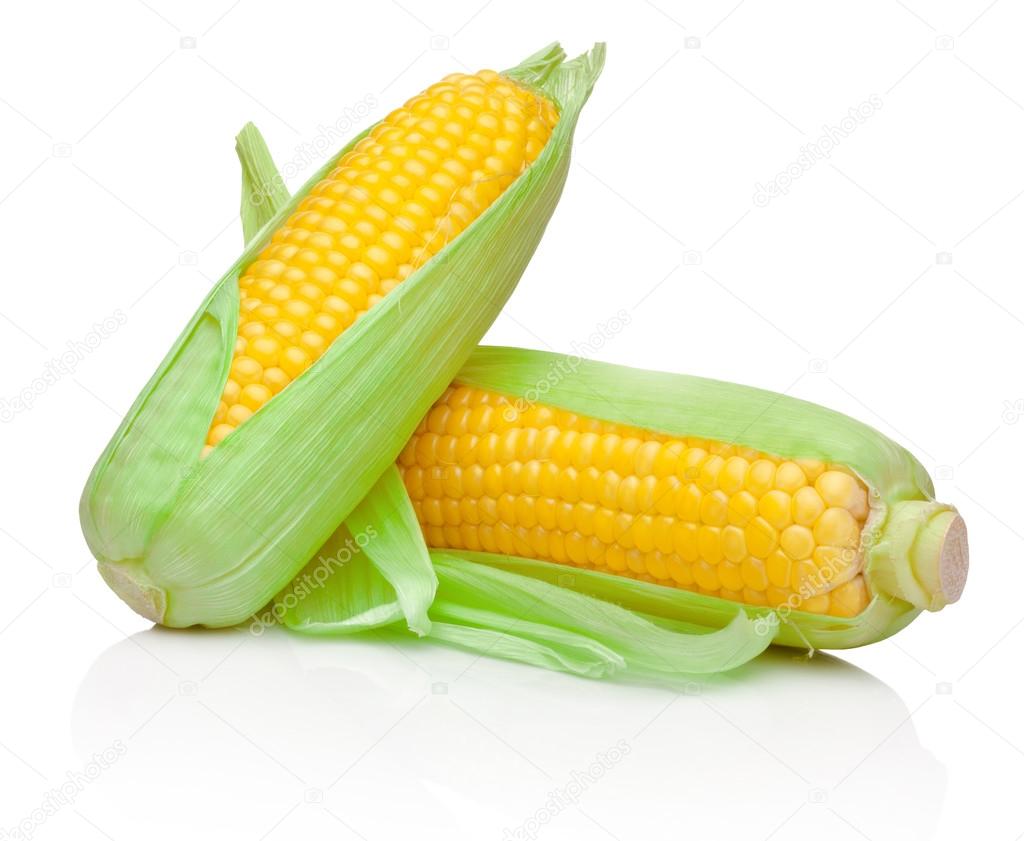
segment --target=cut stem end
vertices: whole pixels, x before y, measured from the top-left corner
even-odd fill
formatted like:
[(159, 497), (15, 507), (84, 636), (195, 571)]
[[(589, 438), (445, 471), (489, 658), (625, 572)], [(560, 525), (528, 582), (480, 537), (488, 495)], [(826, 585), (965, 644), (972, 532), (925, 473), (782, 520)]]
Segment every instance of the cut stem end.
[(884, 526), (883, 539), (871, 553), (869, 573), (882, 592), (891, 593), (921, 609), (936, 611), (958, 600), (964, 588), (969, 566), (969, 555), (966, 527), (962, 517), (952, 507), (934, 502), (915, 500), (894, 503)]
[(962, 517), (954, 510), (940, 512), (931, 518), (919, 528), (917, 539), (912, 549), (911, 560), (919, 580), (931, 585), (933, 601), (937, 606), (927, 609), (936, 610), (959, 599), (965, 586), (969, 565), (969, 553), (966, 526)]
[(163, 624), (166, 612), (166, 596), (162, 589), (152, 584), (142, 570), (128, 562), (100, 562), (97, 566), (102, 577), (115, 593), (138, 614), (157, 624)]

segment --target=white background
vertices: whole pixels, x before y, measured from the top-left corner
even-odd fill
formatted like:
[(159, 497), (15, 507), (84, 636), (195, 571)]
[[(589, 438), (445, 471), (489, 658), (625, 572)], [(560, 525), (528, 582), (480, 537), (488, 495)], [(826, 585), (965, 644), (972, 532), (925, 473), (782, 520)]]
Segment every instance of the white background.
[[(2, 586), (0, 592), (0, 839), (102, 750), (122, 745), (123, 755), (34, 831), (35, 837), (84, 839), (495, 838), (533, 829), (544, 839), (1006, 839), (1023, 833), (1024, 725), (1020, 712), (1024, 648), (1021, 498), (1024, 307), (1020, 245), (1024, 221), (1024, 13), (1012, 0), (650, 3), (457, 2), (453, 3), (109, 2), (5, 4), (0, 43), (0, 219), (2, 266), (0, 398), (12, 399), (102, 319), (122, 313), (125, 323), (0, 429)], [(241, 248), (233, 135), (248, 118), (260, 124), (280, 164), (369, 95), (379, 103), (353, 133), (450, 71), (510, 65), (555, 37), (574, 53), (607, 39), (608, 66), (579, 125), (574, 169), (544, 243), (488, 339), (751, 383), (823, 403), (869, 422), (911, 449), (934, 473), (940, 498), (958, 505), (968, 523), (974, 565), (962, 603), (920, 619), (892, 641), (811, 661), (783, 652), (684, 691), (588, 682), (422, 644), (151, 630), (100, 582), (77, 526), (77, 498), (96, 455), (198, 302)], [(872, 94), (882, 106), (763, 208), (753, 194)], [(631, 324), (600, 347), (587, 339), (621, 308)], [(601, 779), (581, 777), (604, 759)]]

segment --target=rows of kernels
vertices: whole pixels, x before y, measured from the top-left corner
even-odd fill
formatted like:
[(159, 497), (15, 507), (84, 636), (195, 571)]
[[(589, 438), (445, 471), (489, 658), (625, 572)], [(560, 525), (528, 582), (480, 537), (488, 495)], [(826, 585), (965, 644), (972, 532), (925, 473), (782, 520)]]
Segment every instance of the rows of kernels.
[(702, 439), (681, 439), (584, 417), (545, 406), (518, 406), (501, 394), (454, 386), (430, 410), (401, 454), (398, 464), (429, 546), (486, 551), (541, 559), (598, 569), (758, 605), (771, 605), (836, 615), (856, 615), (866, 606), (869, 596), (861, 570), (860, 536), (868, 513), (867, 490), (857, 477), (840, 467), (810, 460), (790, 461), (745, 448)]
[(551, 103), (489, 70), (477, 75), (451, 75), (388, 116), (339, 161), (334, 170), (311, 191), (240, 278), (240, 314), (238, 334), (230, 375), (206, 441), (213, 447), (315, 362), (340, 334), (479, 216), (541, 152), (559, 116)]

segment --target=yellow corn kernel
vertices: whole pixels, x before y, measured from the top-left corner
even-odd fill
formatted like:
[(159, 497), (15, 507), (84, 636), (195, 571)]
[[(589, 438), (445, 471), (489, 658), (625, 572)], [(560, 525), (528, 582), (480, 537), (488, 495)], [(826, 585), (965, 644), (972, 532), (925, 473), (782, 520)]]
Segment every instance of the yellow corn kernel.
[(731, 561), (724, 561), (715, 568), (723, 588), (734, 591), (741, 591), (744, 585), (740, 565)]
[(775, 487), (780, 490), (791, 494), (808, 484), (807, 479), (803, 471), (798, 464), (791, 461), (785, 461), (778, 466), (775, 477)]
[(723, 491), (715, 490), (704, 495), (701, 501), (699, 509), (701, 521), (706, 524), (716, 526), (722, 526), (727, 523), (728, 505), (729, 499)]
[(746, 544), (752, 556), (764, 559), (778, 546), (778, 533), (764, 517), (757, 516), (745, 529)]
[(720, 528), (709, 526), (699, 526), (697, 534), (698, 553), (701, 559), (710, 564), (718, 564), (722, 558), (721, 532)]
[(728, 525), (723, 528), (721, 533), (722, 547), (723, 554), (728, 561), (738, 564), (748, 557), (745, 541), (744, 533), (742, 529), (733, 525)]
[(782, 550), (777, 550), (769, 555), (769, 556), (764, 562), (767, 577), (771, 585), (781, 588), (789, 586), (791, 575), (792, 563), (789, 557)]
[(768, 578), (765, 566), (765, 562), (759, 559), (748, 556), (741, 562), (741, 574), (745, 587), (753, 591), (763, 592), (768, 585)]
[(791, 525), (782, 531), (780, 538), (780, 544), (782, 549), (789, 558), (795, 561), (807, 559), (811, 557), (815, 550), (815, 541), (813, 532), (805, 526)]
[(773, 487), (776, 470), (776, 463), (770, 459), (761, 458), (752, 463), (749, 468), (745, 482), (745, 488), (756, 497), (760, 497)]
[(815, 488), (826, 505), (848, 510), (854, 517), (863, 519), (866, 515), (868, 506), (866, 490), (853, 476), (848, 473), (830, 470), (820, 474), (815, 483)]
[(718, 478), (720, 488), (727, 495), (735, 494), (743, 489), (746, 476), (749, 469), (749, 464), (747, 460), (739, 456), (731, 456), (724, 464)]
[(822, 576), (834, 587), (847, 581), (854, 577), (859, 571), (858, 557), (855, 551), (848, 547), (844, 548), (833, 546), (818, 546), (813, 551), (812, 559), (821, 572)]
[(728, 519), (730, 524), (738, 526), (742, 528), (747, 526), (752, 519), (757, 515), (758, 501), (750, 491), (742, 490), (730, 497), (728, 509)]
[(684, 560), (677, 554), (668, 556), (667, 565), (669, 573), (674, 582), (683, 587), (690, 587), (694, 586), (695, 580), (693, 576), (691, 563)]
[(826, 467), (825, 463), (819, 460), (813, 459), (795, 459), (794, 461), (802, 470), (808, 482), (814, 483), (819, 476), (825, 471)]
[(858, 575), (849, 581), (839, 586), (831, 592), (831, 614), (839, 616), (851, 617), (860, 613), (868, 605), (869, 599), (863, 575)]
[(827, 508), (814, 524), (814, 539), (818, 544), (845, 547), (854, 547), (858, 544), (861, 528), (857, 520), (846, 508)]
[(818, 595), (803, 599), (796, 603), (796, 609), (808, 612), (822, 614), (828, 612), (831, 604), (830, 594), (823, 593)]
[(803, 526), (812, 526), (817, 519), (827, 507), (814, 487), (802, 487), (795, 492), (792, 497), (792, 507), (793, 521), (797, 524)]
[(698, 586), (704, 590), (714, 592), (721, 588), (721, 584), (715, 566), (703, 559), (693, 565), (693, 570), (694, 578)]
[(791, 499), (789, 494), (781, 490), (768, 491), (758, 502), (758, 512), (773, 527), (778, 530), (784, 529), (792, 522)]

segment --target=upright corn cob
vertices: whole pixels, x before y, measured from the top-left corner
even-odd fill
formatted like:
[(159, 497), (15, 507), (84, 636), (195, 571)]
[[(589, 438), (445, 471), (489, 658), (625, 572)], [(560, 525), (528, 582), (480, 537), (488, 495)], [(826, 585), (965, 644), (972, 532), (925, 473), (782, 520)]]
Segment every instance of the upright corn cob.
[(539, 156), (559, 118), (551, 101), (491, 70), (472, 75), (455, 73), (387, 116), (340, 158), (332, 171), (315, 185), (273, 235), (270, 242), (241, 275), (238, 337), (228, 379), (207, 437), (206, 453), (321, 357), (327, 348), (354, 322), (470, 225)]
[(208, 297), (136, 402), (93, 470), (81, 501), (82, 528), (107, 582), (138, 612), (161, 623), (224, 625), (242, 621), (280, 589), (368, 492), (399, 451), (417, 421), (500, 310), (534, 250), (564, 184), (573, 129), (603, 62), (603, 48), (569, 63), (555, 44), (506, 73), (451, 77), (410, 102), (332, 159), (292, 200), (269, 220)]

